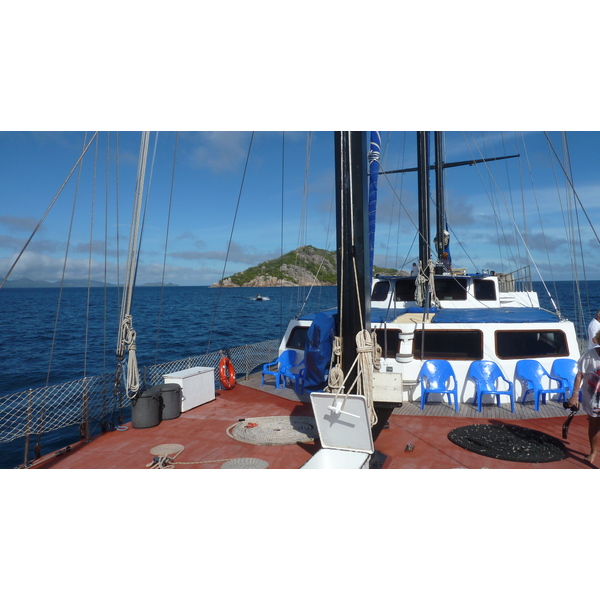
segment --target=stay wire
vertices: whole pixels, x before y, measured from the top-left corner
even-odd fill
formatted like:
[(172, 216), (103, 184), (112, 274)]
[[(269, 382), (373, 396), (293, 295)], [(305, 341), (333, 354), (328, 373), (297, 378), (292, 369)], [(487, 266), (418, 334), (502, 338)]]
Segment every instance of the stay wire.
[(246, 176), (254, 137), (254, 132), (252, 132), (250, 140), (246, 159), (241, 182), (239, 191), (233, 220), (224, 263), (220, 283), (218, 287), (218, 293), (209, 334), (206, 353), (208, 354), (210, 350), (210, 346), (220, 300), (229, 256), (230, 252), (238, 213), (239, 209)]
[(281, 212), (280, 235), (280, 260), (279, 277), (280, 299), (280, 325), (279, 323), (280, 338), (283, 334), (283, 281), (282, 272), (283, 260), (284, 238), (284, 210), (285, 204), (284, 202), (285, 194), (285, 133), (286, 132), (282, 131), (282, 147), (281, 170)]
[[(66, 274), (66, 269), (70, 247), (70, 243), (73, 230), (77, 202), (82, 169), (82, 154), (78, 162), (79, 168), (76, 183), (71, 213), (71, 217), (67, 239), (60, 286), (52, 340), (50, 350), (49, 361), (46, 380), (46, 386), (49, 386), (54, 351), (58, 329), (58, 324)], [(93, 139), (86, 145), (87, 132), (84, 136), (83, 145), (86, 151)], [(73, 173), (73, 170), (69, 176)]]
[(544, 133), (552, 150), (556, 156), (567, 181), (573, 192), (574, 196), (579, 204), (597, 240), (600, 244), (600, 239), (586, 210), (584, 206), (575, 189), (572, 179), (567, 172), (558, 155), (546, 131)]
[(177, 131), (175, 139), (175, 143), (171, 181), (167, 220), (166, 234), (165, 238), (164, 255), (162, 272), (161, 287), (159, 303), (155, 357), (155, 364), (158, 363), (159, 340), (161, 328), (164, 288), (167, 257), (169, 236), (171, 217), (175, 176), (178, 141), (179, 135)]
[[(83, 145), (85, 149), (60, 189), (62, 190), (77, 167), (79, 166), (69, 231), (63, 264), (63, 268), (55, 318), (53, 334), (50, 350), (48, 367), (46, 379), (46, 388), (49, 384), (57, 333), (63, 291), (71, 236), (73, 228), (74, 219), (82, 168), (82, 158), (97, 134), (96, 132), (86, 147), (87, 132), (84, 136)], [(41, 452), (41, 439), (43, 432), (45, 413), (45, 404), (44, 397), (42, 397), (40, 412), (40, 417), (37, 440), (36, 452)], [(26, 247), (39, 227), (60, 193), (60, 190), (52, 202), (50, 206), (27, 242)]]
[(95, 215), (95, 207), (96, 193), (97, 177), (98, 145), (98, 136), (96, 139), (93, 172), (93, 178), (91, 202), (90, 235), (88, 257), (88, 270), (87, 293), (86, 312), (85, 331), (84, 354), (84, 364), (83, 371), (84, 379), (87, 375), (87, 365), (89, 346), (89, 324), (91, 297), (91, 272), (93, 252), (93, 235)]
[(0, 288), (2, 288), (26, 249), (41, 226), (46, 217), (50, 211), (66, 185), (82, 160), (89, 147), (99, 132), (95, 132), (90, 141), (82, 152), (80, 156), (68, 175), (40, 220), (36, 226), (6, 275), (0, 284)]

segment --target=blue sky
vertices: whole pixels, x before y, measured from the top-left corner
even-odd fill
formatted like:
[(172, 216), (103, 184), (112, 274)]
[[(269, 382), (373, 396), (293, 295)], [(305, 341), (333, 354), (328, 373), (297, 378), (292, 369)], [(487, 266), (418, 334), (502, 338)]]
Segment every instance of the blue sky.
[[(230, 236), (232, 240), (224, 275), (229, 275), (304, 244), (335, 250), (333, 133), (329, 132), (229, 132), (181, 132), (178, 137), (174, 183), (171, 189), (176, 134), (165, 131), (151, 134), (148, 168), (152, 175), (138, 277), (138, 283), (162, 281), (170, 198), (172, 198), (165, 281), (182, 285), (208, 285), (221, 279)], [(528, 262), (522, 244), (513, 244), (517, 235), (506, 219), (509, 205), (522, 236), (527, 236), (533, 258), (544, 278), (570, 279), (572, 270), (564, 224), (572, 217), (566, 209), (568, 196), (560, 166), (551, 156), (543, 133), (446, 133), (446, 161), (520, 153), (522, 158), (475, 167), (460, 167), (445, 171), (453, 264), (474, 271), (484, 268), (508, 272)], [(10, 277), (58, 281), (61, 277), (71, 217), (74, 213), (66, 275), (70, 278), (86, 278), (90, 265), (92, 279), (103, 280), (106, 260), (108, 281), (116, 283), (117, 235), (122, 270), (126, 256), (140, 140), (140, 132), (118, 133), (118, 226), (116, 216), (115, 133), (100, 132), (85, 156), (81, 172), (75, 171)], [(45, 132), (0, 132), (0, 274), (5, 275), (80, 155), (86, 136), (83, 132)], [(378, 266), (405, 267), (416, 257), (416, 174), (381, 176), (375, 262)], [(600, 223), (599, 177), (600, 133), (572, 132), (567, 135), (575, 189), (592, 222)], [(392, 169), (415, 166), (415, 132), (382, 132), (382, 168)], [(598, 243), (584, 215), (579, 216), (582, 244), (586, 250)], [(600, 279), (597, 263), (589, 260), (586, 266), (588, 279)], [(548, 134), (558, 154), (563, 154), (560, 132)], [(251, 138), (252, 144), (243, 186), (242, 181)], [(495, 211), (504, 223), (500, 226), (492, 216)], [(151, 164), (156, 142), (156, 160)]]
[[(594, 224), (600, 222), (597, 178), (600, 143), (600, 125), (595, 78), (596, 34), (587, 3), (572, 1), (567, 11), (546, 8), (541, 21), (539, 6), (507, 1), (502, 12), (471, 1), (414, 3), (380, 1), (374, 14), (367, 14), (362, 3), (347, 2), (341, 15), (336, 3), (307, 3), (303, 11), (260, 0), (250, 6), (236, 2), (204, 6), (199, 13), (184, 2), (171, 2), (168, 11), (154, 3), (106, 2), (89, 17), (68, 1), (59, 0), (50, 7), (36, 2), (36, 19), (30, 18), (31, 3), (6, 7), (0, 48), (9, 59), (3, 66), (3, 109), (0, 118), (0, 274), (5, 273), (62, 184), (81, 151), (84, 130), (119, 130), (119, 214), (117, 231), (114, 192), (114, 153), (110, 157), (107, 247), (109, 281), (115, 281), (117, 234), (124, 257), (129, 229), (140, 129), (160, 131), (138, 281), (151, 282), (161, 280), (174, 139), (170, 131), (181, 130), (175, 178), (166, 281), (204, 286), (220, 279), (247, 155), (250, 129), (256, 131), (226, 273), (230, 274), (306, 243), (332, 250), (333, 140), (330, 129), (380, 129), (386, 141), (386, 130), (448, 129), (447, 161), (478, 155), (473, 134), (466, 140), (458, 130), (568, 130), (575, 186)], [(498, 229), (490, 217), (491, 203), (520, 205), (521, 196), (503, 196), (507, 167), (515, 190), (521, 177), (526, 185), (527, 235), (544, 278), (551, 275), (541, 236), (546, 233), (554, 279), (570, 279), (572, 271), (551, 163), (541, 134), (524, 135), (535, 189), (533, 196), (527, 162), (520, 173), (516, 161), (491, 167), (493, 175), (471, 166), (446, 173), (454, 266), (511, 270), (527, 260), (507, 248), (515, 231)], [(86, 277), (90, 261), (94, 278), (104, 278), (104, 224), (106, 132), (99, 135), (93, 233), (89, 236), (93, 147), (89, 151), (79, 188), (67, 276)], [(75, 191), (76, 178), (72, 178), (12, 275), (50, 280), (60, 279)], [(382, 182), (375, 264), (400, 267), (414, 258), (412, 223), (387, 185)], [(414, 133), (392, 135), (385, 164), (414, 166)], [(409, 174), (402, 179), (403, 204), (415, 221), (416, 177)], [(514, 135), (489, 136), (487, 154), (513, 153)], [(596, 250), (596, 237), (582, 216), (582, 246)], [(282, 195), (280, 130), (291, 131), (285, 137), (285, 175)], [(313, 130), (308, 178), (306, 174), (307, 129)], [(589, 278), (600, 278), (594, 263), (587, 265)], [(549, 43), (549, 32), (561, 35), (560, 43)], [(403, 143), (405, 158), (398, 158)]]

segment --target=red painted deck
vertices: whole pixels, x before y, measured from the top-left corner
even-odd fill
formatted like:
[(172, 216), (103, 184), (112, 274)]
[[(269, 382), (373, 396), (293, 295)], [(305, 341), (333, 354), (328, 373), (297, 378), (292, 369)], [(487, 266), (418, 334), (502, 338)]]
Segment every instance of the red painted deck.
[[(151, 449), (160, 444), (180, 444), (185, 448), (174, 461), (175, 469), (220, 469), (226, 460), (241, 458), (255, 458), (267, 461), (269, 469), (299, 469), (320, 447), (319, 443), (300, 443), (283, 446), (258, 446), (234, 440), (225, 431), (240, 419), (273, 416), (295, 415), (312, 416), (311, 404), (295, 400), (290, 390), (285, 391), (286, 398), (269, 386), (259, 389), (251, 387), (239, 384), (232, 391), (219, 391), (215, 400), (184, 413), (179, 418), (162, 422), (156, 427), (134, 430), (129, 422), (127, 431), (114, 431), (96, 436), (88, 443), (80, 442), (71, 446), (71, 450), (57, 457), (50, 455), (39, 460), (36, 468), (67, 469), (146, 469), (153, 458)], [(568, 458), (557, 462), (538, 464), (513, 462), (484, 457), (461, 448), (446, 437), (453, 428), (476, 423), (515, 423), (510, 412), (506, 411), (506, 418), (498, 418), (498, 410), (490, 407), (486, 418), (486, 409), (475, 418), (458, 416), (448, 407), (447, 416), (391, 414), (389, 428), (383, 430), (375, 442), (375, 451), (382, 454), (382, 469), (575, 469), (598, 468), (583, 459), (589, 452), (586, 416), (576, 416), (572, 421), (565, 444), (569, 452)], [(519, 419), (518, 425), (539, 430), (560, 439), (566, 414), (559, 417)], [(403, 451), (410, 441), (415, 446), (412, 452)]]

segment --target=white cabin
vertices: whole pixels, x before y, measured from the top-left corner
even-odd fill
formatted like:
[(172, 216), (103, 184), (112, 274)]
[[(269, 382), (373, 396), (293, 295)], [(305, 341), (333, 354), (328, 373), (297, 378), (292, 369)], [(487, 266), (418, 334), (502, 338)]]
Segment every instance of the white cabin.
[[(530, 289), (516, 289), (514, 277), (484, 273), (472, 275), (435, 275), (435, 290), (439, 305), (425, 310), (415, 302), (415, 277), (378, 278), (373, 281), (371, 303), (371, 323), (382, 349), (381, 368), (375, 382), (375, 401), (420, 401), (420, 386), (417, 381), (422, 364), (426, 359), (443, 359), (450, 362), (457, 377), (459, 402), (473, 402), (474, 385), (466, 379), (471, 361), (490, 360), (498, 364), (507, 378), (515, 383), (515, 402), (522, 397), (521, 383), (515, 380), (515, 364), (522, 359), (536, 359), (550, 372), (555, 358), (579, 359), (579, 349), (574, 324), (540, 307), (537, 294)], [(279, 350), (295, 349), (301, 357), (304, 351), (307, 332), (315, 315), (306, 315), (290, 322)], [(379, 399), (376, 392), (379, 386), (385, 390)], [(508, 396), (501, 396), (503, 402), (508, 402)]]

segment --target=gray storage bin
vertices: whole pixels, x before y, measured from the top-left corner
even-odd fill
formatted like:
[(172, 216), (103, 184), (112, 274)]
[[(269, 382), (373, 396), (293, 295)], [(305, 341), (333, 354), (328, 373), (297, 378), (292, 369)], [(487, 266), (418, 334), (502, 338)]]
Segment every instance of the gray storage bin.
[(156, 426), (160, 423), (162, 402), (160, 395), (160, 386), (155, 386), (146, 390), (136, 399), (132, 400), (131, 405), (131, 410), (132, 424), (133, 428), (148, 428)]
[(182, 396), (181, 392), (182, 388), (179, 384), (171, 383), (159, 386), (160, 392), (162, 399), (162, 420), (168, 420), (177, 418), (181, 415), (182, 409)]

